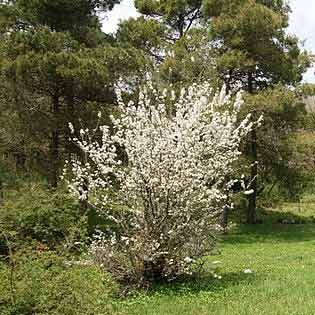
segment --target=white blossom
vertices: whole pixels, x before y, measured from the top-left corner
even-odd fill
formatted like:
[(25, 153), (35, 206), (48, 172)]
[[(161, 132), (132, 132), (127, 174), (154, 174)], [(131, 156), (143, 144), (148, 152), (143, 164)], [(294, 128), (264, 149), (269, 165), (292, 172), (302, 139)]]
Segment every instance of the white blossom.
[(68, 124), (71, 134), (75, 133), (74, 132), (74, 128), (72, 123), (70, 121)]
[(254, 193), (254, 190), (253, 189), (249, 189), (251, 190), (244, 191), (245, 196), (246, 195), (250, 195)]
[[(146, 262), (157, 262), (163, 260), (170, 270), (163, 270), (164, 275), (177, 272), (212, 249), (211, 233), (218, 228), (217, 219), (221, 213), (227, 199), (225, 187), (226, 181), (233, 171), (233, 164), (240, 155), (239, 146), (241, 139), (249, 132), (253, 125), (249, 116), (239, 123), (237, 117), (242, 102), (241, 95), (236, 96), (235, 103), (230, 95), (226, 94), (225, 88), (215, 94), (207, 82), (200, 85), (194, 84), (187, 89), (183, 89), (177, 99), (173, 90), (156, 91), (150, 79), (146, 86), (140, 91), (137, 103), (130, 102), (125, 104), (118, 88), (117, 95), (120, 112), (116, 117), (111, 116), (113, 132), (106, 126), (100, 126), (98, 140), (91, 139), (88, 130), (80, 130), (81, 139), (73, 139), (88, 159), (82, 163), (78, 158), (70, 162), (72, 177), (68, 183), (70, 189), (80, 200), (86, 200), (99, 210), (101, 215), (114, 222), (118, 226), (122, 236), (95, 238), (90, 251), (113, 273), (132, 267), (134, 274), (143, 274), (146, 267)], [(125, 256), (125, 263), (120, 259), (122, 252)], [(122, 147), (125, 157), (122, 162), (121, 158)]]

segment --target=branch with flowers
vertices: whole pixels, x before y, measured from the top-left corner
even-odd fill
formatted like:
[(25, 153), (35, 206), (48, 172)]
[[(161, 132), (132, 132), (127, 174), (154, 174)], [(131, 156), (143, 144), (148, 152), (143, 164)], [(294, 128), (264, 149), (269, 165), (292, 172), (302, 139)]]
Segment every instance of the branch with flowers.
[[(113, 127), (101, 126), (96, 130), (102, 135), (98, 141), (92, 139), (90, 130), (80, 130), (80, 137), (73, 139), (87, 158), (83, 162), (78, 158), (74, 158), (66, 164), (64, 175), (67, 179), (70, 190), (81, 200), (86, 200), (112, 223), (107, 230), (99, 233), (92, 242), (90, 251), (95, 259), (118, 278), (140, 281), (156, 278), (171, 278), (188, 270), (190, 265), (199, 258), (211, 252), (214, 245), (213, 234), (219, 229), (218, 218), (222, 212), (227, 200), (227, 178), (231, 178), (234, 163), (240, 155), (239, 147), (241, 139), (259, 122), (251, 123), (249, 115), (242, 121), (238, 122), (238, 114), (242, 101), (240, 92), (235, 98), (227, 95), (224, 88), (219, 93), (215, 93), (208, 83), (195, 84), (177, 94), (171, 90), (157, 91), (149, 80), (139, 94), (138, 101), (125, 104), (121, 95), (121, 90), (116, 90), (120, 114), (111, 118)], [(123, 162), (117, 149), (124, 152), (125, 157)]]

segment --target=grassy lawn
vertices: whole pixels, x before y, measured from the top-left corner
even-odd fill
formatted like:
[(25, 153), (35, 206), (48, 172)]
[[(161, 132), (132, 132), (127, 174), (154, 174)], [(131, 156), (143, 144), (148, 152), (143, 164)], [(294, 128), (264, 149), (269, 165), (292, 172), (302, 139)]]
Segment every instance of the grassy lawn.
[[(115, 304), (116, 314), (180, 315), (189, 314), (260, 314), (315, 314), (315, 225), (312, 216), (315, 212), (315, 201), (309, 198), (297, 204), (287, 204), (262, 216), (264, 224), (253, 226), (243, 226), (235, 227), (227, 237), (221, 241), (218, 254), (209, 258), (210, 261), (220, 261), (220, 280), (209, 276), (199, 281), (183, 282), (170, 285), (157, 287), (153, 290), (122, 302), (118, 300)], [(307, 224), (277, 224), (278, 219), (288, 217), (295, 221), (305, 222)], [(244, 273), (245, 268), (254, 272), (250, 274)]]

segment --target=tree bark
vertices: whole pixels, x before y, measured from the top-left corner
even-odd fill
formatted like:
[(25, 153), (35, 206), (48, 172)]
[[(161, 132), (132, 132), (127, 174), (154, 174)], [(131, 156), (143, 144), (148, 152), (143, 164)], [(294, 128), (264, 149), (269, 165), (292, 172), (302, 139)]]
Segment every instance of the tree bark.
[(62, 123), (63, 123), (64, 145), (65, 152), (68, 156), (69, 161), (71, 158), (71, 154), (74, 153), (75, 146), (74, 146), (72, 141), (71, 140), (72, 136), (68, 125), (69, 122), (74, 123), (75, 116), (74, 109), (74, 97), (72, 88), (70, 87), (67, 92), (65, 99), (64, 115), (65, 119)]
[[(26, 154), (22, 153), (24, 152), (20, 152), (15, 154), (15, 158), (16, 170), (18, 170), (24, 172), (26, 171)], [(22, 145), (24, 145), (23, 142)]]
[(4, 199), (3, 184), (2, 180), (0, 178), (0, 205), (2, 203)]
[(51, 160), (50, 183), (53, 188), (57, 188), (58, 184), (59, 164), (59, 110), (59, 97), (56, 93), (52, 99), (52, 111), (54, 120), (54, 124), (52, 132), (51, 141)]
[[(249, 224), (255, 224), (256, 222), (256, 210), (257, 188), (257, 184), (258, 168), (257, 161), (258, 157), (257, 152), (257, 134), (255, 129), (253, 129), (250, 134), (250, 145), (251, 153), (250, 151), (252, 161), (251, 168), (250, 182), (250, 186), (249, 189), (253, 191), (248, 197), (247, 222)], [(254, 92), (253, 81), (252, 73), (248, 72), (248, 92), (251, 94), (255, 93)]]
[(223, 233), (226, 234), (228, 233), (228, 226), (229, 210), (229, 206), (227, 205), (225, 205), (223, 209), (222, 218), (222, 223)]
[(247, 222), (248, 224), (252, 224), (256, 223), (256, 210), (257, 188), (257, 178), (258, 174), (257, 155), (257, 136), (256, 131), (255, 129), (251, 131), (251, 149), (252, 163), (251, 168), (250, 185), (249, 189), (253, 191), (248, 197), (248, 205), (247, 218)]

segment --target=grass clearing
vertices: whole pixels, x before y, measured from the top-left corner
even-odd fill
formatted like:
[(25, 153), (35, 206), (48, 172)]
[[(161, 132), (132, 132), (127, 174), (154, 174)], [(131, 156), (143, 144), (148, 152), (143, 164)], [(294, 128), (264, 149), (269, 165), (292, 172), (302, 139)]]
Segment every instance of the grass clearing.
[[(270, 210), (261, 215), (265, 224), (253, 226), (239, 226), (234, 228), (229, 235), (221, 241), (219, 254), (210, 257), (208, 261), (220, 261), (220, 274), (222, 279), (215, 279), (210, 275), (199, 281), (181, 282), (156, 287), (151, 291), (126, 300), (115, 302), (115, 314), (141, 315), (148, 314), (152, 315), (231, 314), (287, 314), (310, 315), (315, 313), (315, 225), (312, 217), (315, 212), (315, 205), (314, 198), (309, 197), (296, 204), (284, 204), (276, 211)], [(294, 218), (295, 222), (304, 222), (307, 224), (278, 224), (278, 218)], [(253, 273), (245, 274), (244, 269), (251, 269)]]

